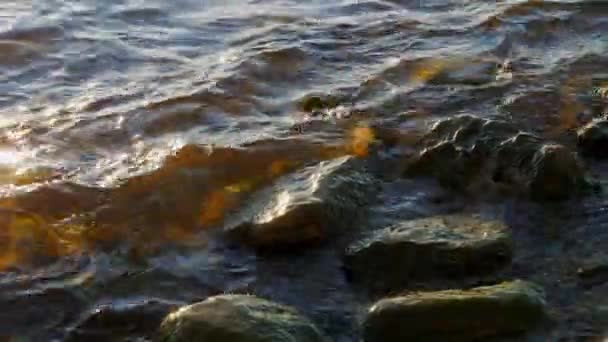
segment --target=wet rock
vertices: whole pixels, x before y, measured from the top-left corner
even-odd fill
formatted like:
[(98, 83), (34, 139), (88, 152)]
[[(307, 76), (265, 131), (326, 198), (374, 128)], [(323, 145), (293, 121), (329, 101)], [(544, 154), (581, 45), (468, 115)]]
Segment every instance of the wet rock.
[(301, 99), (299, 102), (298, 107), (302, 110), (306, 112), (315, 112), (328, 109), (333, 108), (338, 106), (341, 100), (339, 96), (335, 95), (327, 94), (309, 94)]
[(318, 329), (306, 318), (300, 315), (295, 309), (252, 296), (240, 295), (220, 295), (192, 305), (184, 307), (166, 317), (159, 330), (160, 335), (158, 341), (163, 342), (227, 341), (236, 342), (315, 342), (328, 341)]
[(405, 173), (406, 176), (431, 176), (436, 178), (443, 186), (458, 190), (478, 191), (483, 188), (486, 193), (494, 189), (506, 190), (512, 194), (523, 194), (537, 200), (557, 200), (566, 199), (580, 192), (584, 185), (584, 171), (575, 154), (562, 145), (543, 142), (540, 138), (528, 133), (518, 131), (514, 126), (504, 121), (484, 119), (469, 115), (460, 115), (438, 121), (421, 140), (420, 152), (410, 163)]
[(454, 144), (450, 142), (441, 142), (436, 145), (426, 148), (420, 153), (419, 158), (414, 166), (408, 170), (417, 174), (422, 174), (435, 177), (441, 185), (449, 188), (458, 189), (465, 187), (478, 177), (479, 167), (475, 165), (478, 160), (469, 151), (459, 148)]
[(132, 336), (145, 336), (149, 338), (153, 338), (153, 333), (166, 315), (178, 307), (176, 304), (157, 300), (147, 300), (137, 303), (119, 303), (97, 307), (84, 315), (81, 321), (73, 328), (69, 330), (66, 341), (109, 341)]
[(8, 282), (9, 287), (5, 289), (5, 283), (0, 290), (0, 332), (8, 335), (19, 336), (31, 341), (42, 341), (46, 340), (35, 335), (42, 332), (32, 327), (56, 327), (65, 322), (69, 322), (77, 318), (78, 314), (86, 304), (85, 299), (79, 291), (75, 291), (68, 286), (56, 287), (49, 287), (45, 289), (36, 289), (36, 283), (31, 283), (30, 288), (14, 291)]
[(452, 290), (415, 293), (380, 300), (371, 307), (364, 320), (364, 341), (369, 342), (416, 341), (472, 341), (494, 336), (520, 333), (532, 328), (543, 319), (545, 303), (543, 290), (531, 283), (517, 280), (492, 286), (480, 287), (467, 290)]
[(353, 244), (346, 250), (345, 263), (353, 280), (362, 283), (374, 292), (386, 292), (402, 289), (408, 282), (436, 277), (460, 277), (494, 270), (504, 265), (510, 261), (512, 253), (511, 238), (507, 227), (500, 221), (485, 220), (477, 217), (460, 215), (434, 217), (402, 222), (374, 233), (369, 237)]
[(578, 132), (578, 144), (583, 154), (593, 157), (602, 158), (608, 158), (608, 119), (602, 119), (600, 120), (594, 120), (582, 128)]
[(608, 256), (602, 255), (586, 260), (583, 264), (577, 271), (581, 285), (585, 287), (591, 287), (602, 284), (608, 282)]
[(568, 198), (573, 194), (580, 192), (585, 182), (583, 173), (576, 157), (564, 146), (553, 144), (543, 144), (534, 155), (529, 169), (529, 181), (528, 186), (532, 198), (540, 200), (556, 200)]
[(365, 161), (351, 157), (340, 157), (305, 168), (278, 181), (275, 185), (252, 196), (248, 206), (231, 216), (231, 221), (226, 224), (225, 231), (231, 236), (251, 246), (262, 248), (280, 249), (321, 241), (334, 234), (348, 229), (352, 230), (365, 215), (366, 208), (374, 196), (377, 186), (373, 176), (366, 172)]

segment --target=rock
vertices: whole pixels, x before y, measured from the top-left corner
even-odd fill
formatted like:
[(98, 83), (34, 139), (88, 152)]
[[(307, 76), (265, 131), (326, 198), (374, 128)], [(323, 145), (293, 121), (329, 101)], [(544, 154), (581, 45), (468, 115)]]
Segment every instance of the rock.
[(427, 279), (435, 277), (461, 277), (494, 270), (510, 262), (512, 254), (511, 238), (507, 227), (501, 221), (484, 220), (480, 218), (462, 215), (432, 217), (410, 221), (405, 221), (374, 233), (369, 237), (353, 244), (346, 251), (345, 264), (353, 280), (365, 284), (374, 292), (379, 291), (384, 292), (402, 289), (410, 281)]
[(141, 302), (124, 304), (122, 303), (105, 305), (97, 307), (86, 314), (83, 318), (74, 328), (70, 329), (66, 337), (65, 341), (106, 341), (115, 340), (121, 338), (145, 335), (150, 338), (165, 316), (178, 306), (174, 303), (167, 302), (156, 300), (146, 300)]
[(373, 199), (377, 186), (376, 181), (366, 170), (365, 161), (351, 157), (341, 157), (311, 166), (281, 179), (272, 187), (253, 195), (247, 206), (231, 216), (231, 220), (225, 225), (224, 232), (253, 247), (281, 249), (321, 241), (334, 234), (355, 227), (357, 222), (363, 217), (368, 203)]
[(602, 284), (608, 282), (608, 256), (604, 255), (601, 255), (585, 261), (581, 267), (577, 271), (577, 273), (581, 284), (585, 287), (591, 287)]
[(608, 135), (608, 119), (602, 119), (600, 120), (594, 120), (582, 128), (578, 132), (578, 144), (583, 154), (593, 157), (600, 158), (608, 158)]
[(436, 145), (426, 148), (420, 153), (419, 158), (414, 166), (408, 170), (417, 174), (429, 175), (436, 178), (442, 186), (454, 189), (459, 189), (464, 188), (473, 181), (477, 177), (480, 170), (475, 164), (475, 159), (469, 151), (459, 148), (451, 142), (441, 142)]
[(338, 106), (343, 100), (339, 94), (309, 94), (300, 99), (298, 106), (302, 111), (308, 112), (312, 112), (334, 108)]
[(572, 194), (579, 193), (585, 184), (584, 175), (577, 159), (568, 149), (563, 146), (554, 144), (543, 144), (534, 155), (529, 168), (529, 181), (528, 186), (532, 198), (540, 200), (557, 200), (569, 198)]
[(513, 194), (524, 194), (536, 200), (560, 200), (569, 198), (579, 193), (585, 183), (583, 169), (574, 153), (561, 145), (543, 142), (540, 138), (528, 133), (520, 132), (512, 125), (504, 121), (484, 119), (469, 115), (460, 115), (438, 121), (421, 140), (420, 152), (410, 163), (405, 173), (407, 177), (426, 176), (436, 177), (443, 186), (458, 190), (478, 191), (483, 188), (486, 193), (494, 189), (507, 189)]
[(328, 341), (318, 329), (306, 318), (300, 315), (295, 309), (252, 296), (242, 295), (221, 295), (209, 298), (205, 301), (184, 307), (175, 312), (168, 315), (162, 323), (159, 330), (159, 342), (187, 342), (210, 341), (251, 342), (317, 342)]
[(380, 300), (369, 309), (364, 321), (364, 342), (439, 341), (461, 341), (484, 340), (488, 337), (525, 332), (538, 324), (545, 316), (545, 303), (543, 290), (531, 283), (517, 280), (492, 286), (480, 287), (467, 290), (452, 290), (415, 293)]

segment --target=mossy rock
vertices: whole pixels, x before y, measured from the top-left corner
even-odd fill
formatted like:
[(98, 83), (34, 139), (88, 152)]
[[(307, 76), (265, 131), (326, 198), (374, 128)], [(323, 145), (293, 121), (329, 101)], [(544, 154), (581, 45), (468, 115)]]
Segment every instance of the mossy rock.
[(497, 269), (510, 262), (512, 254), (511, 236), (505, 224), (500, 221), (482, 219), (474, 216), (460, 215), (447, 215), (402, 222), (371, 234), (371, 236), (355, 243), (348, 248), (345, 255), (345, 264), (353, 280), (366, 286), (374, 292), (387, 292), (399, 290), (407, 286), (408, 282), (440, 277), (460, 278), (492, 271)]
[(328, 340), (314, 325), (311, 321), (304, 317), (292, 308), (253, 296), (241, 295), (222, 295), (209, 298), (205, 301), (184, 307), (168, 315), (162, 323), (159, 330), (158, 342), (191, 342), (208, 341), (253, 342), (327, 342)]
[(490, 337), (522, 333), (534, 327), (542, 321), (545, 316), (545, 304), (544, 293), (541, 288), (530, 282), (517, 280), (492, 286), (479, 287), (467, 290), (452, 290), (414, 293), (380, 300), (369, 309), (363, 324), (365, 342), (440, 341), (466, 341), (483, 340)]

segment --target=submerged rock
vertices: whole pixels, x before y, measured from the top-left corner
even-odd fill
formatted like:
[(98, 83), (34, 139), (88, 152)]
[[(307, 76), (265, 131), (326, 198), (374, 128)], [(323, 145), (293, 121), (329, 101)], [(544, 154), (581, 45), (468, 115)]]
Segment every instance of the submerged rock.
[(364, 213), (375, 192), (377, 186), (373, 176), (367, 173), (364, 161), (351, 157), (342, 157), (305, 168), (280, 180), (272, 187), (255, 194), (249, 201), (250, 205), (235, 214), (225, 227), (226, 233), (253, 247), (283, 248), (320, 241), (335, 233), (353, 228)]
[(253, 342), (317, 342), (328, 341), (318, 329), (306, 318), (300, 315), (295, 309), (252, 296), (242, 295), (220, 295), (195, 304), (184, 307), (166, 317), (159, 330), (160, 335), (159, 342), (187, 342), (208, 341)]
[(576, 158), (573, 153), (563, 146), (554, 144), (543, 144), (536, 152), (528, 169), (528, 187), (532, 198), (542, 200), (565, 199), (580, 191), (585, 183), (584, 179), (584, 175)]
[(459, 190), (484, 189), (489, 192), (492, 186), (517, 194), (525, 194), (536, 200), (557, 200), (566, 199), (580, 192), (584, 184), (584, 172), (575, 154), (562, 145), (543, 142), (540, 138), (528, 133), (520, 132), (512, 125), (503, 121), (484, 119), (469, 115), (460, 115), (439, 121), (433, 127), (421, 140), (421, 150), (407, 168), (405, 176), (431, 176), (437, 178), (443, 186)]
[(452, 290), (415, 293), (380, 300), (369, 309), (364, 321), (364, 341), (369, 342), (434, 341), (471, 341), (489, 337), (523, 332), (532, 328), (543, 319), (545, 303), (543, 291), (534, 284), (520, 280), (491, 286), (481, 287), (465, 290)]
[(600, 120), (594, 120), (582, 128), (578, 132), (578, 144), (583, 154), (593, 157), (602, 158), (608, 158), (608, 119), (602, 119)]
[(352, 245), (346, 250), (345, 263), (353, 280), (364, 284), (374, 291), (390, 291), (402, 289), (409, 281), (439, 277), (460, 277), (494, 270), (510, 262), (512, 254), (511, 238), (508, 229), (502, 222), (461, 215), (452, 215), (427, 218), (403, 222), (376, 232), (371, 236)]
[(153, 337), (153, 333), (165, 316), (177, 307), (177, 304), (155, 300), (147, 300), (138, 303), (122, 304), (111, 304), (98, 307), (87, 313), (79, 323), (69, 331), (66, 337), (65, 341), (109, 341), (136, 335), (144, 335), (149, 338)]
[(591, 287), (602, 284), (608, 282), (608, 256), (602, 254), (585, 261), (581, 267), (577, 271), (581, 285), (585, 287)]

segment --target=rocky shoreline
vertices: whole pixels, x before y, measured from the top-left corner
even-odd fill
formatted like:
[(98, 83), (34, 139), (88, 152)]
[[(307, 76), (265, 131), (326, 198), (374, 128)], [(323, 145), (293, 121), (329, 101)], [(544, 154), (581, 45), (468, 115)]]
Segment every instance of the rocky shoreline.
[[(509, 122), (461, 114), (438, 120), (414, 140), (408, 137), (408, 149), (400, 149), (399, 132), (378, 124), (365, 125), (363, 144), (293, 170), (252, 192), (221, 221), (221, 229), (209, 229), (206, 247), (193, 246), (183, 254), (201, 253), (203, 260), (211, 255), (229, 255), (202, 272), (200, 277), (216, 277), (217, 288), (206, 289), (187, 277), (163, 282), (170, 272), (148, 266), (139, 274), (126, 265), (126, 272), (111, 282), (41, 290), (27, 299), (61, 303), (74, 309), (44, 319), (73, 322), (60, 338), (67, 341), (123, 341), (135, 337), (162, 342), (227, 341), (243, 342), (288, 341), (366, 341), (601, 341), (608, 326), (608, 267), (606, 219), (604, 146), (608, 138), (607, 119), (595, 119), (577, 131), (577, 145), (555, 142), (520, 130)], [(168, 249), (146, 261), (167, 267), (187, 267), (182, 272), (192, 277), (200, 271), (179, 264), (180, 252)], [(96, 292), (109, 297), (111, 302), (72, 317)], [(3, 305), (9, 305), (8, 312), (21, 308), (20, 297), (0, 296)], [(146, 300), (133, 302), (115, 301), (114, 292), (129, 298), (131, 292)], [(114, 264), (100, 267), (118, 273), (123, 261), (119, 255)], [(41, 317), (35, 306), (29, 305), (23, 317)], [(228, 278), (255, 280), (228, 288)], [(337, 124), (348, 126), (348, 119), (357, 127), (363, 120), (355, 115)]]
[[(252, 196), (251, 205), (238, 209), (224, 227), (223, 236), (235, 244), (268, 256), (288, 254), (292, 251), (317, 249), (333, 250), (341, 256), (345, 279), (368, 303), (355, 320), (361, 331), (361, 339), (368, 342), (415, 341), (523, 341), (550, 340), (551, 332), (564, 313), (553, 307), (555, 288), (544, 289), (553, 280), (562, 281), (563, 275), (534, 274), (536, 266), (544, 264), (533, 259), (539, 251), (522, 251), (522, 245), (530, 246), (531, 242), (522, 239), (531, 232), (513, 231), (513, 223), (508, 224), (500, 216), (478, 213), (453, 208), (449, 212), (409, 219), (385, 218), (383, 225), (369, 223), (369, 208), (374, 203), (382, 205), (380, 180), (383, 175), (373, 171), (378, 151), (388, 147), (381, 135), (376, 137), (375, 150), (365, 157), (342, 157), (306, 167), (287, 176)], [(416, 152), (408, 155), (401, 165), (404, 178), (432, 178), (448, 194), (465, 194), (473, 203), (475, 196), (497, 202), (524, 201), (543, 210), (550, 210), (592, 195), (598, 187), (576, 151), (518, 130), (507, 122), (462, 115), (438, 121), (418, 142)], [(333, 341), (332, 337), (295, 308), (249, 294), (221, 294), (178, 309), (173, 305), (165, 305), (162, 312), (167, 313), (154, 340), (165, 342), (185, 342), (219, 340), (251, 342), (278, 341)], [(580, 155), (603, 159), (603, 147), (607, 140), (606, 121), (596, 120), (578, 132)], [(576, 270), (579, 285), (589, 289), (607, 282), (606, 259), (595, 258)], [(526, 271), (517, 270), (527, 263), (532, 267)], [(531, 280), (519, 279), (522, 274), (529, 274)], [(588, 297), (595, 298), (599, 292), (591, 292)], [(543, 237), (536, 236), (533, 243), (538, 243)], [(160, 320), (158, 310), (152, 315)], [(602, 310), (591, 310), (601, 316)]]

